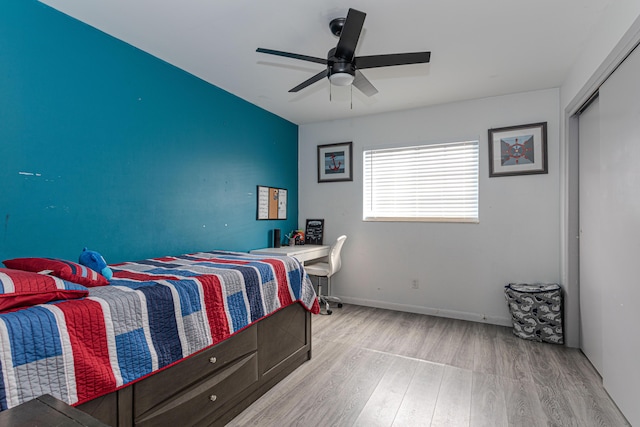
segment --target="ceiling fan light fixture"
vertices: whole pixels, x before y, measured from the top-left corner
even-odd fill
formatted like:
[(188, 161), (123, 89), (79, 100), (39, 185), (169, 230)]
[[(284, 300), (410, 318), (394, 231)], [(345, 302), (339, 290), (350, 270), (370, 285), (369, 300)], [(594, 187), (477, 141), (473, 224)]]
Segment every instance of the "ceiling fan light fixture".
[(337, 86), (347, 86), (352, 84), (354, 80), (354, 75), (346, 72), (338, 72), (330, 75), (329, 79), (331, 83)]

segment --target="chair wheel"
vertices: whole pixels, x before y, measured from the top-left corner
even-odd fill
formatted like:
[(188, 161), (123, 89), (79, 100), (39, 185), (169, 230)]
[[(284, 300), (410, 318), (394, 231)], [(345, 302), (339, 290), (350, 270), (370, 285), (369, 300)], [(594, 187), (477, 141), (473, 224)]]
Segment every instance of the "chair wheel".
[(327, 315), (331, 315), (332, 314), (332, 310), (327, 310)]
[(342, 308), (343, 306), (343, 304), (342, 303), (338, 303), (337, 306), (338, 308)]

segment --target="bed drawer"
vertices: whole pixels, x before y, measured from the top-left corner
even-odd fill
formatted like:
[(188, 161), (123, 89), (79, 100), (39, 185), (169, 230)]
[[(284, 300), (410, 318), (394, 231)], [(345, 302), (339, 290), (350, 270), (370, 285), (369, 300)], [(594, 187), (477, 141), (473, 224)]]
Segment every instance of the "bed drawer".
[(257, 353), (255, 352), (233, 363), (221, 371), (211, 375), (189, 388), (173, 396), (169, 401), (157, 406), (135, 418), (134, 423), (135, 427), (181, 426), (208, 425), (221, 415), (218, 409), (231, 400), (244, 390), (258, 382), (258, 360)]
[(255, 358), (257, 364), (257, 325), (254, 325), (234, 336), (232, 340), (227, 340), (199, 354), (179, 363), (168, 369), (134, 384), (134, 417), (137, 419), (142, 415), (148, 412), (156, 412), (159, 406), (171, 405), (178, 396), (189, 394), (193, 394), (193, 388), (202, 386), (203, 381), (210, 381), (219, 374), (229, 376), (239, 369), (244, 373), (247, 366), (253, 363)]
[[(298, 356), (303, 353), (308, 353), (311, 349), (311, 341), (310, 314), (298, 304), (294, 304), (289, 310), (281, 310), (263, 320), (257, 325), (259, 329), (260, 363), (260, 371), (264, 378), (268, 379), (276, 375), (287, 364), (287, 360)], [(307, 326), (300, 329), (299, 325)]]

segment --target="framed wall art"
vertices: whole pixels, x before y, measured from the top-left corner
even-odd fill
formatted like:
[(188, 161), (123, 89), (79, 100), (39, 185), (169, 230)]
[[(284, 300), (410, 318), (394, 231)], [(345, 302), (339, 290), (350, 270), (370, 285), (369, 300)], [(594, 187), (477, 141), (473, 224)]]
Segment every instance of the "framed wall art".
[(319, 145), (317, 148), (318, 174), (318, 182), (326, 182), (349, 181), (353, 181), (352, 170), (352, 142), (344, 142), (335, 144)]
[(547, 122), (489, 129), (488, 133), (489, 147), (489, 176), (493, 177), (548, 173), (547, 158)]

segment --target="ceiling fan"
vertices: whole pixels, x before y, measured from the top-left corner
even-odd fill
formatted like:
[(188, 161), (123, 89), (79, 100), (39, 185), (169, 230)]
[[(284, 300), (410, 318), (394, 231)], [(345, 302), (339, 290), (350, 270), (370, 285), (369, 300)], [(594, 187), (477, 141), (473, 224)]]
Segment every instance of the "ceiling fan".
[(288, 92), (297, 92), (326, 77), (330, 80), (331, 84), (342, 86), (353, 85), (367, 96), (371, 96), (379, 92), (360, 71), (362, 69), (423, 63), (428, 63), (430, 59), (430, 52), (420, 52), (363, 56), (355, 57), (355, 51), (362, 29), (366, 15), (365, 13), (354, 9), (349, 9), (347, 17), (333, 19), (330, 23), (330, 28), (333, 34), (339, 38), (337, 46), (328, 51), (327, 59), (268, 49), (258, 48), (257, 52), (308, 61), (326, 65), (326, 69), (322, 71), (293, 88)]

